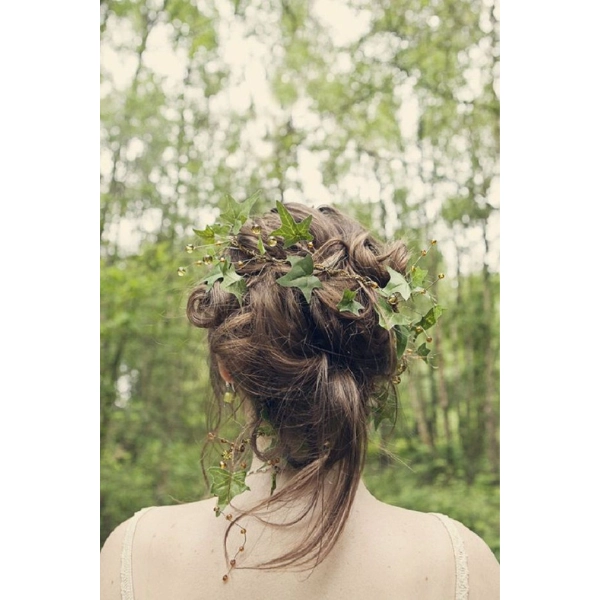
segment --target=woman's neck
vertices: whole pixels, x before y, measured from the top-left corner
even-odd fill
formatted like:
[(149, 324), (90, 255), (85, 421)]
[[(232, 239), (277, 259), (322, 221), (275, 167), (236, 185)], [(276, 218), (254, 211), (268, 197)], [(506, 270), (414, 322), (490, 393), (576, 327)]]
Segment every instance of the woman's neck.
[[(279, 464), (275, 467), (266, 463), (254, 454), (246, 479), (246, 484), (250, 489), (234, 499), (232, 506), (235, 510), (242, 512), (267, 500), (276, 492), (281, 490), (292, 481), (297, 471), (288, 465)], [(359, 503), (377, 501), (369, 492), (361, 479), (358, 485), (354, 501)], [(295, 502), (286, 502), (286, 509), (296, 512), (302, 510), (309, 498), (299, 498)], [(324, 493), (327, 494), (327, 489), (334, 484), (336, 478), (335, 467), (325, 477), (325, 486)]]

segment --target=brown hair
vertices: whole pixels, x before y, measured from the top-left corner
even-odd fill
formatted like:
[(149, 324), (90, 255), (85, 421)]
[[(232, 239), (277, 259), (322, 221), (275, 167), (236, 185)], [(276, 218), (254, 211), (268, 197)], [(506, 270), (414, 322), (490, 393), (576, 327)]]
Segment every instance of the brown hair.
[[(217, 397), (223, 393), (223, 382), (218, 375), (217, 358), (231, 375), (236, 389), (253, 407), (253, 422), (249, 423), (251, 444), (256, 456), (265, 461), (280, 458), (293, 469), (293, 477), (267, 500), (244, 515), (257, 513), (268, 505), (270, 511), (296, 498), (307, 498), (306, 509), (296, 523), (313, 510), (323, 511), (294, 549), (263, 564), (257, 568), (308, 567), (318, 564), (334, 546), (347, 520), (363, 468), (367, 441), (367, 425), (373, 397), (387, 390), (398, 365), (393, 333), (380, 326), (376, 310), (377, 292), (351, 276), (367, 278), (384, 287), (390, 279), (386, 266), (405, 274), (408, 255), (405, 245), (398, 241), (384, 246), (355, 221), (330, 206), (315, 209), (289, 202), (285, 206), (297, 222), (311, 216), (310, 232), (314, 238), (309, 251), (304, 241), (284, 250), (280, 241), (274, 248), (267, 244), (268, 235), (281, 225), (279, 215), (273, 211), (244, 225), (227, 253), (238, 274), (244, 277), (247, 287), (240, 303), (234, 295), (223, 291), (218, 281), (209, 289), (204, 283), (195, 288), (188, 299), (187, 313), (192, 325), (209, 330), (212, 381)], [(310, 250), (315, 264), (329, 269), (317, 273), (323, 287), (313, 289), (309, 303), (299, 288), (280, 286), (275, 280), (291, 270), (285, 256), (305, 256)], [(260, 426), (266, 422), (276, 431), (277, 447), (262, 453), (256, 445)], [(364, 307), (358, 315), (336, 308), (346, 288), (357, 292), (356, 299)], [(266, 253), (283, 262), (247, 260), (258, 251), (257, 238), (261, 236)], [(334, 480), (325, 493), (325, 475)]]

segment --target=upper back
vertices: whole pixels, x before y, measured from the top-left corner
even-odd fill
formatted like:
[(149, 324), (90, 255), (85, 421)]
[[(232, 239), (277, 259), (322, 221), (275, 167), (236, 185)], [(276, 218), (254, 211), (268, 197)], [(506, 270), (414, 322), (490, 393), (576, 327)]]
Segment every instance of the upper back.
[[(247, 541), (225, 583), (222, 576), (229, 571), (223, 552), (223, 540), (227, 522), (222, 518), (215, 518), (212, 500), (177, 506), (157, 507), (142, 514), (136, 526), (131, 548), (132, 598), (121, 597), (122, 550), (129, 522), (120, 525), (106, 542), (102, 552), (102, 600), (155, 600), (159, 599), (200, 600), (204, 598), (265, 600), (275, 598), (286, 600), (305, 600), (309, 598), (348, 600), (370, 598), (397, 600), (456, 600), (456, 561), (452, 541), (448, 531), (437, 516), (393, 507), (365, 497), (357, 499), (342, 535), (331, 553), (312, 572), (268, 571), (243, 568), (276, 555), (303, 531), (300, 525), (285, 529), (272, 528), (253, 520), (247, 524)], [(463, 526), (453, 522), (468, 559), (469, 600), (498, 598), (498, 562), (483, 541)], [(233, 530), (228, 547), (232, 556), (243, 541), (239, 531)]]

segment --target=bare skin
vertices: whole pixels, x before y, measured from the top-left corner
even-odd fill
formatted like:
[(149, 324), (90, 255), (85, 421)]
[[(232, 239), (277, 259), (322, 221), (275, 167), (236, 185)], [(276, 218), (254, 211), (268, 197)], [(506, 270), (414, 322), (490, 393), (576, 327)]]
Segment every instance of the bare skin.
[[(182, 505), (155, 508), (142, 516), (138, 524), (133, 545), (133, 581), (136, 600), (200, 600), (204, 598), (264, 600), (304, 600), (311, 598), (324, 600), (376, 598), (380, 600), (453, 600), (455, 581), (453, 551), (448, 533), (438, 519), (432, 515), (391, 506), (377, 501), (361, 483), (343, 533), (329, 556), (312, 571), (265, 571), (243, 568), (283, 553), (291, 542), (300, 537), (306, 525), (301, 522), (288, 529), (273, 528), (252, 518), (242, 523), (248, 533), (244, 551), (238, 554), (236, 568), (232, 570), (226, 583), (221, 578), (229, 570), (223, 551), (224, 534), (228, 523), (223, 516), (215, 518), (213, 499)], [(499, 598), (499, 565), (492, 552), (480, 538), (457, 522), (456, 526), (463, 539), (469, 562), (469, 600), (495, 600)], [(110, 535), (101, 551), (101, 600), (120, 600), (120, 571), (121, 549), (127, 521)], [(249, 476), (247, 482), (251, 489), (234, 500), (235, 506), (242, 509), (269, 496), (271, 482), (269, 473), (257, 473)], [(239, 528), (234, 528), (227, 547), (232, 555), (243, 541)], [(275, 518), (289, 518), (301, 505), (293, 505), (287, 514)], [(261, 465), (254, 462), (252, 471)]]

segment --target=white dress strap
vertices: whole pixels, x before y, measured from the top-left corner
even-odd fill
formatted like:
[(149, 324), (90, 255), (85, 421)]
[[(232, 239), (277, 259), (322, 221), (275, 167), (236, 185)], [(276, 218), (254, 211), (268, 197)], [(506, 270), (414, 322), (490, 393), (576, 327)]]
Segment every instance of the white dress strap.
[(438, 518), (445, 528), (448, 533), (451, 540), (455, 561), (455, 596), (456, 600), (468, 600), (469, 594), (469, 583), (468, 560), (463, 541), (452, 519), (440, 513), (430, 513)]
[(132, 565), (132, 549), (135, 530), (138, 522), (141, 516), (153, 507), (149, 507), (137, 511), (130, 520), (128, 524), (122, 546), (120, 578), (121, 584), (121, 596), (122, 600), (134, 600)]

